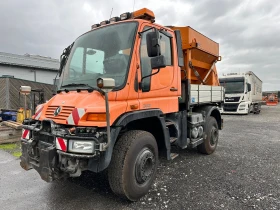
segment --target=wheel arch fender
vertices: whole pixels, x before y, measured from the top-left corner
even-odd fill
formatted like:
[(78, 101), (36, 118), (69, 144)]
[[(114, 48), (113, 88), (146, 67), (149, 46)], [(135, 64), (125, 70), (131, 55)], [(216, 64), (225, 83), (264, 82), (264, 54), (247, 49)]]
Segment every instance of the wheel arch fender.
[[(158, 126), (162, 129), (161, 132), (162, 132), (164, 141), (161, 146), (163, 147), (162, 149), (168, 160), (169, 158), (170, 160), (170, 147), (169, 134), (165, 125), (165, 122), (162, 111), (158, 109), (153, 109), (151, 110), (144, 110), (126, 113), (120, 116), (113, 124), (111, 130), (111, 142), (107, 150), (100, 155), (100, 158), (94, 160), (90, 160), (88, 166), (89, 170), (93, 171), (94, 172), (98, 172), (102, 171), (108, 167), (111, 161), (114, 146), (117, 140), (122, 129), (129, 125), (130, 123), (139, 121), (146, 119), (158, 119)], [(157, 137), (156, 139), (159, 144)]]
[(206, 119), (211, 116), (215, 118), (218, 124), (218, 128), (221, 130), (223, 127), (223, 120), (221, 116), (221, 114), (217, 106), (208, 106), (210, 105), (206, 106), (197, 107), (193, 110), (196, 112), (204, 113)]

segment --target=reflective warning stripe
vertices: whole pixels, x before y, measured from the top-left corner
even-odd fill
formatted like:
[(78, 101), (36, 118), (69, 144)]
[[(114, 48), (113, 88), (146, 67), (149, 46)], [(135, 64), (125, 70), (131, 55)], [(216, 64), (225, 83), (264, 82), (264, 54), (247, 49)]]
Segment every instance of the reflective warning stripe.
[(36, 109), (36, 111), (34, 115), (34, 119), (38, 120), (40, 117), (42, 113), (43, 107), (45, 106), (41, 105), (38, 105)]
[(67, 124), (74, 125), (78, 125), (78, 123), (81, 118), (85, 113), (85, 109), (83, 108), (75, 108), (72, 112), (67, 119)]
[(25, 139), (29, 139), (30, 135), (30, 130), (24, 129), (22, 129), (22, 138)]
[(67, 151), (67, 140), (59, 137), (56, 137), (56, 148), (63, 151)]

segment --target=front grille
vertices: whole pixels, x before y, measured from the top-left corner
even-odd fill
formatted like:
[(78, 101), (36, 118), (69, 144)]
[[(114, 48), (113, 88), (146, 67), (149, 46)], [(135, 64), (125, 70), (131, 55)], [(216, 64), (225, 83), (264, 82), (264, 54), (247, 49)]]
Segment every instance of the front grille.
[(72, 112), (75, 107), (69, 106), (61, 106), (61, 110), (59, 114), (56, 116), (54, 116), (54, 114), (55, 110), (60, 106), (49, 106), (46, 111), (46, 117), (50, 119), (65, 120), (67, 119)]
[(225, 102), (239, 102), (240, 98), (241, 97), (225, 97)]
[(227, 104), (225, 103), (223, 108), (225, 112), (226, 111), (229, 111), (236, 112), (238, 108), (239, 104), (240, 103), (235, 103)]

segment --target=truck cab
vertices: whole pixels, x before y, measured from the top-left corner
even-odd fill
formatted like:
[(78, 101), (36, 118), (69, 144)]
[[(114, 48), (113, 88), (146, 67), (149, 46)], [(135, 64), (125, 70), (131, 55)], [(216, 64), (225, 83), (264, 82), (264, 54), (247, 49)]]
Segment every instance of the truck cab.
[(183, 149), (190, 148), (197, 148), (202, 154), (212, 154), (216, 149), (219, 137), (219, 131), (224, 125), (218, 108), (223, 102), (224, 88), (219, 85), (215, 63), (221, 60), (217, 43), (189, 27), (162, 26), (155, 23), (155, 17), (152, 11), (145, 8), (131, 13), (124, 13), (120, 15), (93, 25), (92, 29), (79, 37), (63, 51), (59, 72), (58, 93), (47, 102), (38, 106), (33, 117), (24, 121), (23, 125), (21, 167), (27, 170), (34, 168), (40, 175), (43, 180), (49, 182), (67, 177), (77, 177), (87, 170), (97, 173), (108, 169), (108, 177), (111, 189), (119, 196), (132, 201), (136, 201), (147, 193), (151, 186), (155, 176), (160, 155), (170, 161), (178, 155), (171, 152), (171, 148), (175, 146)]
[(225, 96), (223, 108), (220, 110), (224, 114), (248, 114), (253, 111), (255, 112), (259, 111), (260, 107), (261, 95), (261, 82), (256, 76), (253, 72), (247, 72), (245, 73), (231, 73), (225, 74), (219, 78), (221, 86), (225, 87)]

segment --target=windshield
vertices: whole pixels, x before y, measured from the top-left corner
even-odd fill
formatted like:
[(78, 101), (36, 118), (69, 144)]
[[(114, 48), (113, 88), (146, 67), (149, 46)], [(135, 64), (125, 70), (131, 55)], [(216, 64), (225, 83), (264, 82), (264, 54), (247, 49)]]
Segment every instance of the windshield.
[(224, 87), (225, 87), (225, 93), (227, 94), (240, 93), (244, 93), (244, 81), (226, 81), (220, 80), (220, 85)]
[(115, 86), (120, 87), (124, 84), (129, 66), (131, 54), (131, 49), (133, 45), (137, 23), (135, 22), (131, 22), (129, 23), (121, 23), (94, 30), (83, 35), (76, 40), (62, 74), (60, 81), (60, 87), (78, 84), (86, 84), (96, 88), (96, 81), (99, 77), (115, 79)]

